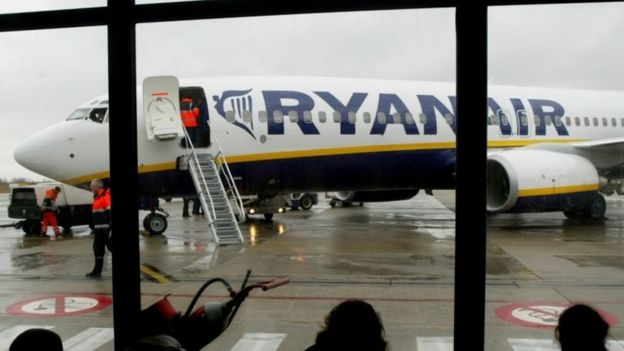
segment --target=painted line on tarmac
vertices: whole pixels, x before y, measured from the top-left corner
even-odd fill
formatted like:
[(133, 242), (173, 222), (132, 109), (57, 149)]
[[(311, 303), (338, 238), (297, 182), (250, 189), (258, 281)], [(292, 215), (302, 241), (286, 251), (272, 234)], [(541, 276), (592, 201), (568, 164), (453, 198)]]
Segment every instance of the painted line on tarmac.
[(10, 328), (1, 332), (0, 333), (0, 350), (8, 350), (11, 344), (16, 337), (25, 331), (32, 328), (53, 329), (53, 326), (48, 326), (26, 325), (18, 325)]
[(142, 274), (147, 280), (160, 283), (165, 284), (178, 281), (170, 275), (163, 272), (157, 268), (153, 266), (148, 263), (141, 263), (140, 270)]
[(63, 342), (65, 351), (92, 351), (113, 340), (114, 338), (114, 328), (89, 328)]
[(453, 351), (453, 337), (417, 337), (416, 339), (417, 351)]
[[(508, 341), (512, 347), (514, 351), (558, 351), (561, 349), (555, 340), (549, 339), (541, 339), (519, 338), (509, 338)], [(610, 351), (624, 351), (624, 340), (607, 340), (607, 349)]]
[(279, 347), (283, 340), (286, 338), (287, 334), (283, 333), (246, 333), (234, 346), (230, 351), (276, 351)]

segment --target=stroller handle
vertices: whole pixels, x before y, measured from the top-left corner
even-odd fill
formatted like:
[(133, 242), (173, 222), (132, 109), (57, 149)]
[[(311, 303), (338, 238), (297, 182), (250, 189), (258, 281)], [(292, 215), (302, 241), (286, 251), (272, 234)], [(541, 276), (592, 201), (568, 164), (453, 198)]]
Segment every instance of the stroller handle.
[(287, 278), (281, 278), (283, 279), (279, 279), (267, 282), (260, 283), (261, 285), (261, 290), (266, 291), (280, 286), (285, 285), (289, 283), (289, 279)]

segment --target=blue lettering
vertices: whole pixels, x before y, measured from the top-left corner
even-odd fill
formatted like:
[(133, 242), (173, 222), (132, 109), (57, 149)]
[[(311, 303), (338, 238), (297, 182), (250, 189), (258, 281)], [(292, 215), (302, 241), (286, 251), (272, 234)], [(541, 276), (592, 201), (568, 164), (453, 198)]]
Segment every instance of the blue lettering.
[(349, 112), (357, 113), (368, 94), (366, 93), (354, 93), (345, 107), (343, 104), (329, 92), (314, 92), (320, 97), (334, 110), (339, 112), (341, 116), (340, 129), (340, 134), (344, 135), (355, 134), (356, 129), (355, 127), (355, 123), (349, 123), (348, 116)]
[[(429, 135), (433, 135), (437, 134), (437, 128), (436, 111), (438, 111), (443, 117), (454, 133), (456, 133), (456, 97), (449, 96), (453, 111), (452, 113), (439, 99), (432, 95), (417, 95), (422, 109), (422, 113), (426, 115), (426, 120), (424, 134)], [(449, 119), (446, 119), (447, 115), (451, 115)]]
[[(312, 111), (315, 103), (311, 97), (303, 93), (295, 91), (263, 91), (267, 114), (268, 130), (268, 134), (273, 135), (284, 135), (284, 125), (283, 121), (277, 122), (274, 115), (276, 111), (281, 112), (287, 119), (290, 111), (295, 111), (298, 117), (297, 124), (304, 135), (313, 135), (320, 134), (318, 130), (314, 124), (304, 122), (303, 117), (304, 111)], [(287, 105), (283, 100), (295, 100), (294, 104)]]
[[(511, 125), (510, 120), (503, 124), (503, 118), (502, 110), (500, 106), (493, 98), (489, 97), (488, 100), (488, 106), (498, 120), (498, 123), (500, 130), (501, 135), (506, 135), (508, 136), (512, 134)], [(490, 123), (489, 118), (487, 123)]]
[[(370, 134), (373, 135), (384, 135), (387, 125), (391, 123), (395, 123), (393, 116), (392, 118), (391, 109), (394, 108), (400, 117), (400, 123), (402, 124), (407, 135), (419, 134), (419, 132), (415, 122), (407, 123), (407, 115), (409, 111), (402, 100), (395, 94), (380, 94), (377, 110), (372, 128)], [(381, 123), (376, 116), (380, 113), (386, 114), (386, 123)]]
[(510, 100), (514, 109), (518, 128), (518, 135), (525, 136), (529, 135), (528, 121), (528, 117), (524, 110), (524, 106), (521, 100), (517, 98), (511, 98)]
[(532, 108), (534, 114), (540, 121), (539, 125), (536, 125), (536, 130), (535, 135), (546, 135), (546, 120), (545, 116), (549, 116), (555, 127), (558, 135), (569, 135), (567, 129), (563, 123), (555, 123), (555, 117), (562, 118), (565, 114), (563, 106), (556, 102), (551, 100), (533, 99), (529, 99), (529, 102)]

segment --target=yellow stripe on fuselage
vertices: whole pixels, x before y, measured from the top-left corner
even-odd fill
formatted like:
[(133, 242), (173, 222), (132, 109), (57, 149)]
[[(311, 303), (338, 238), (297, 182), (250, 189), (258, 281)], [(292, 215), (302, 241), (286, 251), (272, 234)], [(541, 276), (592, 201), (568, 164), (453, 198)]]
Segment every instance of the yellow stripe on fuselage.
[[(455, 149), (457, 144), (453, 141), (448, 142), (405, 144), (395, 144), (345, 147), (303, 150), (252, 154), (228, 156), (224, 159), (229, 163), (239, 163), (261, 161), (327, 156), (335, 156), (355, 154), (362, 154), (407, 151), (430, 150), (442, 150)], [(581, 141), (585, 139), (546, 139), (534, 140), (493, 140), (488, 142), (488, 148), (520, 147), (540, 143), (565, 143)], [(62, 182), (74, 185), (87, 183), (96, 178), (105, 179), (109, 178), (109, 172), (100, 172), (63, 180)], [(176, 162), (168, 162), (149, 165), (143, 165), (139, 167), (138, 173), (149, 173), (176, 169)], [(221, 157), (219, 162), (223, 162), (223, 157)]]
[(588, 185), (575, 185), (571, 186), (551, 187), (545, 188), (523, 189), (518, 191), (518, 196), (521, 197), (542, 196), (549, 195), (556, 195), (572, 193), (593, 191), (597, 191), (599, 188), (599, 184), (590, 184)]

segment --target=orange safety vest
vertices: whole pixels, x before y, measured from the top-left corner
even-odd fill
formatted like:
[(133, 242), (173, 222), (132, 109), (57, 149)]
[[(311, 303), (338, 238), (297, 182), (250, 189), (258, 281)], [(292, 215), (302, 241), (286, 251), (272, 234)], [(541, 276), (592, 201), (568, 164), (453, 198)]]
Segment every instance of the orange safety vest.
[(57, 190), (54, 188), (47, 190), (45, 194), (45, 198), (49, 198), (53, 201), (56, 201), (58, 194)]
[(92, 206), (93, 218), (93, 222), (96, 229), (104, 229), (109, 227), (110, 223), (110, 209), (111, 207), (110, 190), (100, 189), (96, 195), (95, 193), (94, 200)]
[(191, 110), (182, 110), (181, 112), (181, 116), (183, 124), (186, 127), (197, 127), (198, 125), (198, 118), (200, 113), (198, 108), (196, 107)]

